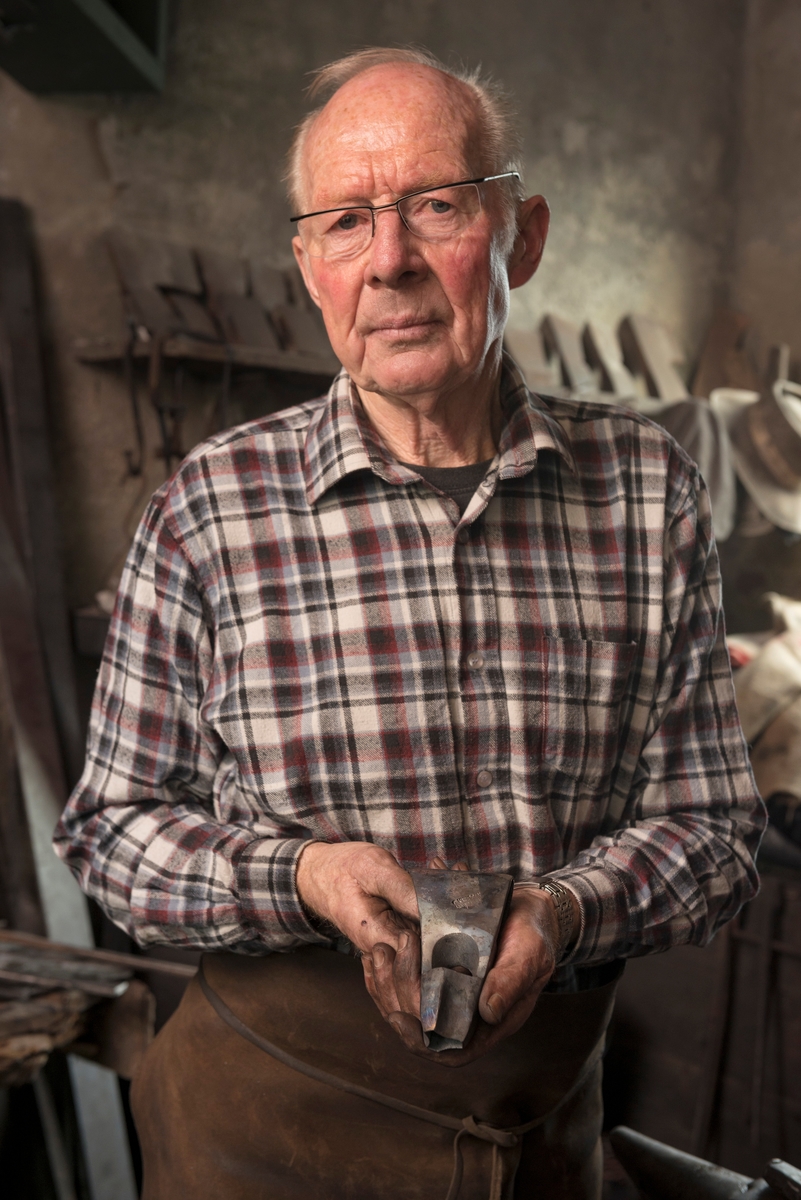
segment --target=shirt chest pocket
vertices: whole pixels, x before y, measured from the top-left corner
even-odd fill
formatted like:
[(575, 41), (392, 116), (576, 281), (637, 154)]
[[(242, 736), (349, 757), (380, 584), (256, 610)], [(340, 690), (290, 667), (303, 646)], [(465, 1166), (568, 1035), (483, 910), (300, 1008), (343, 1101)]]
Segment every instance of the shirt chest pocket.
[(542, 757), (546, 767), (554, 768), (573, 778), (587, 783), (598, 784), (611, 773), (617, 760), (621, 735), (621, 705), (636, 651), (635, 643), (615, 643), (574, 639), (549, 638), (542, 641)]

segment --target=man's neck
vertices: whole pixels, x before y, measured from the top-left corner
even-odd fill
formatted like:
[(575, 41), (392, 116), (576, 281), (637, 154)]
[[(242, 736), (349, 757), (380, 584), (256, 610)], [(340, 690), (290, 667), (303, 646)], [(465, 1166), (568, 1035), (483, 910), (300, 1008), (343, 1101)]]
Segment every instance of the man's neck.
[(435, 467), (452, 467), (484, 462), (493, 458), (496, 452), (502, 424), (498, 372), (495, 377), (477, 388), (437, 397), (414, 397), (410, 399), (400, 399), (358, 389), (367, 416), (389, 450), (400, 462)]

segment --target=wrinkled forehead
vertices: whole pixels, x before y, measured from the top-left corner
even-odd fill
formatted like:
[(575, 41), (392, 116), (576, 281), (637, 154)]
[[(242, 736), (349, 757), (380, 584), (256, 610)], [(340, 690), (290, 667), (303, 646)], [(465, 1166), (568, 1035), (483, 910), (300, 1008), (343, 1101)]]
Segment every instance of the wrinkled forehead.
[(390, 65), (374, 68), (350, 80), (332, 97), (312, 126), (305, 144), (301, 167), (305, 196), (311, 204), (331, 200), (338, 189), (370, 185), (404, 190), (436, 181), (445, 181), (481, 172), (483, 159), (476, 101), (466, 86), (428, 67)]

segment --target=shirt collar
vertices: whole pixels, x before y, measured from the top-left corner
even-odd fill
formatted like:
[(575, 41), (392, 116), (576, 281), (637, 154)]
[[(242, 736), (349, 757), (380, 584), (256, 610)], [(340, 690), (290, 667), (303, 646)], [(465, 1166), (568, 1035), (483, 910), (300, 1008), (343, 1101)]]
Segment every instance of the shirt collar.
[[(405, 484), (417, 478), (414, 471), (402, 465), (391, 455), (367, 417), (354, 384), (343, 369), (332, 383), (326, 402), (314, 415), (306, 435), (304, 472), (308, 502), (313, 506), (331, 488), (346, 476), (359, 471), (370, 470), (391, 484)], [(549, 450), (560, 454), (572, 471), (576, 469), (573, 456), (562, 428), (536, 395), (530, 393), (520, 370), (509, 354), (504, 352), (501, 379), (501, 403), (505, 419), (498, 450), (490, 470), (503, 479), (523, 476), (535, 466), (539, 452)]]

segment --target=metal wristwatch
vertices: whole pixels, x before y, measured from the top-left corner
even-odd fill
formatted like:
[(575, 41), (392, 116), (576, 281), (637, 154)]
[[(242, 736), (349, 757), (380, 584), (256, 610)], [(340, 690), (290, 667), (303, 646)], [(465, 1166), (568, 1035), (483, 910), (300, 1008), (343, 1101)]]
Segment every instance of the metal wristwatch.
[(536, 881), (526, 881), (515, 884), (515, 890), (535, 889), (548, 892), (553, 899), (557, 916), (559, 940), (556, 957), (557, 962), (561, 961), (570, 943), (573, 930), (573, 910), (570, 890), (562, 884), (555, 880), (544, 879)]

